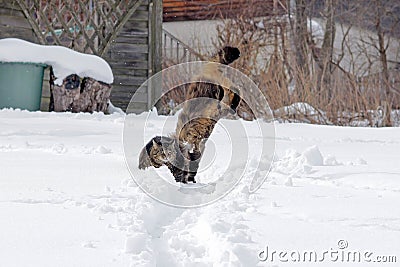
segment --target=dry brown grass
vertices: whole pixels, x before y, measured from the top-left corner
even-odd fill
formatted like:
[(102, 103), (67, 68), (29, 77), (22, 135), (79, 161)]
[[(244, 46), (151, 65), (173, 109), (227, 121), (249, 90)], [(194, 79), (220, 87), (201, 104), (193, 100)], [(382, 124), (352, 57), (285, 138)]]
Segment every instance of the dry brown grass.
[[(233, 19), (225, 20), (222, 26), (217, 27), (218, 35), (214, 43), (215, 50), (225, 45), (237, 46), (241, 51), (241, 58), (231, 65), (250, 77), (257, 85), (274, 112), (275, 118), (280, 121), (318, 123), (316, 124), (379, 126), (396, 125), (397, 111), (391, 111), (400, 109), (400, 71), (392, 71), (388, 79), (379, 74), (362, 77), (357, 77), (344, 70), (332, 61), (332, 70), (329, 77), (329, 84), (318, 84), (319, 76), (323, 72), (315, 62), (313, 56), (309, 54), (309, 62), (305, 63), (310, 66), (310, 75), (302, 75), (303, 66), (296, 65), (294, 57), (295, 44), (289, 39), (288, 23), (278, 19), (264, 20), (264, 28), (257, 27), (258, 22), (251, 17), (250, 11), (246, 10)], [(185, 99), (184, 88), (179, 88), (168, 93), (163, 100), (163, 105), (179, 104)], [(239, 109), (239, 115), (248, 119), (254, 119), (248, 106), (244, 102)], [(392, 114), (391, 123), (381, 123), (386, 114)], [(305, 109), (303, 105), (292, 106), (296, 103), (308, 103), (313, 110)], [(301, 82), (301, 90), (294, 84), (296, 80)], [(390, 94), (386, 89), (390, 87)], [(285, 108), (292, 105), (291, 109)], [(167, 112), (172, 108), (166, 108)]]

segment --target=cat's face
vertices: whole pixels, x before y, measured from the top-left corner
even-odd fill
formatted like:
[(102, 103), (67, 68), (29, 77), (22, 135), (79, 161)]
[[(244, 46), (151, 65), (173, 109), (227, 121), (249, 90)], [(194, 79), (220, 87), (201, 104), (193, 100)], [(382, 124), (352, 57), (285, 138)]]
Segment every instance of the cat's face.
[(175, 152), (174, 145), (175, 143), (173, 138), (157, 136), (150, 140), (142, 150), (139, 157), (139, 169), (145, 169), (151, 166), (158, 168), (165, 164), (166, 162), (170, 162), (174, 158)]
[(174, 141), (172, 138), (166, 137), (156, 137), (152, 139), (152, 148), (149, 155), (154, 161), (162, 163), (168, 162), (172, 160), (174, 156)]

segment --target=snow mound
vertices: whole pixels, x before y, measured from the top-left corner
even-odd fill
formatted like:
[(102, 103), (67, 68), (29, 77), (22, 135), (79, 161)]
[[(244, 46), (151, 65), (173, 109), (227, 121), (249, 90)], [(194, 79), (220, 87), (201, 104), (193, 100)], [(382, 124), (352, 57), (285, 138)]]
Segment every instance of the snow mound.
[[(312, 146), (307, 148), (301, 153), (297, 152), (296, 150), (290, 149), (286, 151), (285, 155), (279, 160), (275, 163), (275, 170), (282, 173), (289, 174), (293, 176), (300, 174), (306, 174), (311, 172), (313, 166), (321, 166), (326, 165), (323, 163), (334, 163), (331, 155), (325, 159), (322, 155), (317, 145)], [(290, 176), (284, 184), (288, 186), (293, 186), (293, 182)]]
[(110, 114), (119, 114), (124, 115), (125, 113), (121, 108), (117, 107), (114, 106), (111, 101), (108, 101), (107, 113), (108, 112)]
[(53, 67), (54, 74), (57, 78), (55, 82), (57, 85), (61, 85), (64, 79), (71, 74), (76, 74), (81, 77), (90, 77), (96, 80), (109, 84), (113, 83), (113, 74), (110, 66), (105, 60), (97, 56), (80, 53), (61, 46), (47, 46), (35, 44), (22, 40), (14, 38), (0, 39), (0, 61), (7, 62), (11, 62), (40, 63), (50, 65)]
[(135, 234), (127, 237), (125, 245), (125, 253), (139, 254), (140, 253), (145, 250), (146, 246), (147, 238), (148, 236), (144, 233), (137, 233)]
[(112, 153), (112, 150), (102, 145), (100, 146), (98, 146), (95, 151), (96, 153), (101, 154), (107, 154)]
[(314, 146), (308, 148), (302, 153), (302, 157), (304, 158), (305, 163), (311, 166), (322, 166), (324, 161), (323, 157), (318, 147), (319, 146), (314, 145)]
[(330, 166), (334, 166), (343, 165), (343, 163), (339, 162), (336, 158), (335, 156), (329, 155), (325, 157), (323, 161), (323, 165)]

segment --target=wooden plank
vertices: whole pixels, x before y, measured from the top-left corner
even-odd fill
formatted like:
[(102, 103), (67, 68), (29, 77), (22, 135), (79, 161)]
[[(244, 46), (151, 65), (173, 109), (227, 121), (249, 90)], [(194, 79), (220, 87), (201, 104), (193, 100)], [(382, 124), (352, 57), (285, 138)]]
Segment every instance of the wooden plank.
[(134, 99), (135, 103), (147, 103), (147, 94), (140, 93), (138, 92), (132, 93), (128, 93), (121, 91), (114, 91), (114, 88), (113, 90), (112, 97), (117, 100), (118, 99), (122, 100), (126, 100), (129, 98), (130, 101), (134, 96)]
[[(143, 13), (139, 16), (133, 16), (128, 20), (130, 21), (147, 22), (149, 20), (149, 16), (148, 11), (145, 12), (144, 10)], [(147, 16), (146, 14), (147, 12)]]
[(136, 69), (127, 67), (123, 68), (113, 68), (112, 66), (112, 68), (114, 75), (114, 76), (118, 76), (127, 75), (139, 77), (147, 77), (147, 69)]
[(120, 35), (115, 39), (115, 43), (121, 43), (138, 44), (148, 44), (148, 37), (139, 36), (131, 35)]
[(42, 97), (50, 97), (50, 88), (49, 81), (44, 80), (43, 82), (42, 91)]
[(148, 19), (149, 14), (147, 10), (146, 11), (136, 10), (129, 20), (129, 21), (134, 20), (134, 21), (137, 20), (143, 20), (147, 21)]
[[(150, 46), (151, 52), (150, 51), (151, 58), (148, 60), (150, 61), (149, 76), (153, 75), (162, 70), (162, 29), (163, 17), (162, 15), (163, 5), (162, 1), (153, 0), (152, 13), (150, 18), (151, 24), (150, 30), (151, 34)], [(162, 85), (157, 83), (161, 82), (158, 80), (153, 81), (148, 81), (151, 83), (149, 87), (148, 94), (148, 108), (151, 108), (156, 99), (160, 99), (161, 93)]]
[(120, 52), (112, 50), (110, 52), (110, 59), (113, 60), (124, 60), (141, 61), (147, 61), (147, 53), (138, 53)]
[(123, 28), (120, 33), (120, 34), (124, 35), (128, 35), (135, 36), (140, 37), (138, 36), (147, 37), (148, 35), (148, 28), (146, 28), (140, 29), (142, 28), (135, 29), (131, 29), (127, 27), (128, 28)]
[(127, 29), (147, 29), (148, 27), (148, 19), (144, 20), (129, 20), (125, 25)]
[(127, 75), (121, 75), (119, 76), (115, 76), (114, 79), (114, 84), (116, 85), (135, 86), (139, 86), (147, 80), (147, 77), (134, 77)]
[[(110, 97), (111, 101), (125, 102), (128, 104), (130, 100), (134, 94), (135, 91), (133, 91), (132, 92), (132, 87), (114, 87), (113, 85), (113, 88), (111, 92), (111, 96)], [(135, 90), (138, 88), (134, 88)], [(129, 91), (130, 89), (131, 91)]]
[(43, 80), (42, 91), (42, 98), (50, 98), (50, 67), (47, 67), (44, 72)]
[(143, 3), (136, 9), (139, 11), (148, 11), (148, 3)]
[(1, 17), (0, 15), (0, 25), (23, 28), (27, 29), (31, 29), (31, 27), (28, 21), (23, 17), (6, 15), (2, 15)]
[(127, 34), (132, 35), (143, 36), (147, 37), (148, 35), (148, 29), (146, 28), (132, 28), (134, 29), (129, 28), (125, 28), (121, 30), (122, 35), (123, 34)]
[(0, 0), (0, 7), (5, 8), (17, 10), (22, 10), (19, 5), (16, 1), (4, 0)]
[(131, 97), (119, 97), (115, 96), (112, 94), (111, 93), (110, 99), (114, 106), (117, 106), (122, 108), (123, 105), (126, 108), (130, 102)]
[[(241, 4), (242, 6), (250, 4), (248, 0), (230, 0), (226, 1), (216, 0), (193, 0), (163, 0), (163, 6), (166, 7), (186, 7), (191, 6), (208, 7), (217, 6), (215, 5), (228, 7), (236, 4)], [(261, 3), (268, 4), (273, 2), (273, 0), (253, 0), (252, 3)]]
[(50, 97), (42, 97), (41, 100), (40, 110), (43, 111), (47, 111), (45, 112), (49, 111)]
[(33, 31), (28, 29), (23, 28), (13, 27), (8, 26), (0, 25), (0, 38), (17, 38), (24, 39), (24, 40), (32, 42), (36, 42), (36, 38)]
[(47, 67), (44, 71), (42, 90), (41, 107), (40, 110), (43, 111), (49, 111), (50, 97), (50, 67)]
[(163, 5), (168, 6), (176, 6), (195, 5), (207, 5), (207, 6), (211, 4), (228, 4), (234, 2), (245, 1), (247, 0), (163, 0)]
[[(152, 51), (149, 46), (149, 29), (150, 25), (149, 18), (149, 2), (153, 2), (153, 0), (145, 0), (125, 23), (119, 34), (114, 40), (107, 55), (107, 59), (114, 73), (114, 82), (111, 94), (111, 100), (114, 105), (126, 110), (130, 100), (138, 88), (147, 80), (149, 63), (148, 59)], [(134, 103), (135, 112), (141, 112), (148, 109), (148, 93), (137, 93), (135, 100), (138, 103)]]
[(164, 4), (164, 11), (165, 13), (184, 12), (199, 12), (207, 10), (209, 11), (213, 11), (212, 9), (224, 8), (231, 9), (237, 9), (244, 6), (241, 4), (232, 4), (228, 6), (229, 5), (221, 4), (213, 4), (211, 5), (190, 5), (178, 6), (174, 6), (166, 7)]
[(149, 49), (147, 44), (138, 44), (120, 43), (116, 43), (112, 45), (111, 45), (110, 49), (114, 51), (118, 51), (120, 53), (148, 53), (148, 51)]
[(123, 30), (124, 26), (129, 19), (136, 10), (137, 12), (137, 8), (142, 4), (143, 0), (136, 0), (133, 4), (127, 11), (124, 15), (118, 22), (118, 23), (113, 31), (106, 44), (105, 45), (104, 49), (101, 54), (101, 56), (107, 55), (106, 54), (109, 49), (109, 45), (110, 46), (112, 42), (118, 35)]
[(138, 88), (138, 87), (127, 86), (119, 85), (113, 85), (111, 93), (112, 96), (119, 99), (123, 99), (122, 98), (129, 101), (130, 99), (134, 94)]
[(21, 17), (25, 18), (25, 16), (21, 10), (9, 8), (4, 7), (0, 7), (0, 16), (10, 15), (11, 16)]
[(152, 64), (153, 74), (158, 72), (162, 70), (162, 26), (163, 20), (162, 13), (163, 7), (163, 3), (164, 2), (155, 0), (154, 2), (153, 11), (152, 26), (151, 30), (153, 35), (152, 38), (152, 46), (153, 44), (152, 51)]
[(116, 70), (119, 69), (126, 68), (133, 69), (146, 70), (148, 69), (148, 65), (147, 61), (132, 61), (128, 60), (120, 61), (115, 61), (111, 59), (107, 61), (108, 62), (113, 70), (116, 69)]
[(136, 91), (140, 86), (138, 85), (132, 86), (134, 85), (121, 85), (113, 84), (112, 95), (116, 98), (120, 98), (120, 99), (124, 98), (125, 100), (125, 101), (129, 102), (131, 98)]

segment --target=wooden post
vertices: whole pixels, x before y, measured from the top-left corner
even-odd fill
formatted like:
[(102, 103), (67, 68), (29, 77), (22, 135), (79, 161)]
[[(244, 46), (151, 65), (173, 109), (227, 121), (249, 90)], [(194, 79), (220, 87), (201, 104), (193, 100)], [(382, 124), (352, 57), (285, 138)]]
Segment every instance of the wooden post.
[(152, 70), (153, 68), (153, 74), (158, 72), (162, 70), (162, 36), (163, 10), (162, 1), (156, 0), (153, 1), (152, 24), (152, 46), (153, 58), (152, 56), (153, 65)]
[[(153, 75), (162, 70), (162, 31), (163, 11), (162, 0), (152, 0), (152, 9), (150, 13), (150, 21), (151, 27), (149, 28), (150, 34), (150, 48), (151, 56), (149, 76)], [(149, 92), (148, 92), (150, 96), (149, 101), (149, 105), (156, 104), (157, 110), (160, 110), (160, 101), (153, 103), (159, 99), (162, 93), (162, 82), (160, 81), (156, 83), (149, 84)]]

